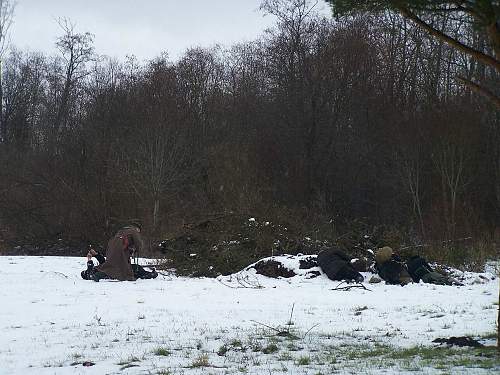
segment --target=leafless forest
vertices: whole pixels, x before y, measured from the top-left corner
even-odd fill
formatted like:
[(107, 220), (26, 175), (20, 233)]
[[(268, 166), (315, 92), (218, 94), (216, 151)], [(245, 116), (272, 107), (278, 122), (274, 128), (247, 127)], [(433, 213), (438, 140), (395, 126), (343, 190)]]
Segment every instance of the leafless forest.
[[(409, 242), (444, 241), (470, 237), (493, 244), (500, 217), (500, 113), (488, 101), (469, 90), (456, 80), (457, 74), (499, 88), (500, 78), (493, 70), (452, 49), (399, 16), (390, 13), (363, 15), (335, 20), (298, 12), (281, 12), (276, 27), (263, 34), (260, 39), (226, 48), (191, 49), (175, 62), (165, 54), (143, 64), (132, 57), (123, 62), (93, 54), (93, 36), (77, 29), (67, 20), (60, 20), (61, 35), (57, 42), (58, 56), (15, 50), (3, 58), (0, 163), (0, 224), (4, 241), (22, 238), (94, 238), (108, 232), (114, 222), (133, 217), (143, 221), (150, 235), (160, 238), (201, 217), (229, 212), (258, 216), (270, 221), (287, 218), (303, 226), (305, 233), (314, 233), (316, 223), (328, 223), (338, 237), (354, 222), (393, 228)], [(479, 50), (488, 48), (480, 33), (471, 28), (458, 27), (459, 20), (440, 16), (440, 27), (459, 35)]]

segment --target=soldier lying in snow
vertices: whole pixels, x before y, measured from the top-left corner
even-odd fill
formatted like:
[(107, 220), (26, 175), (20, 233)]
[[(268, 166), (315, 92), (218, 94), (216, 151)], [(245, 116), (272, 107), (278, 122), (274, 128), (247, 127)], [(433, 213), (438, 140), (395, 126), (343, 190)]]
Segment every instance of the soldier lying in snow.
[[(145, 271), (140, 265), (131, 265), (130, 258), (134, 253), (142, 249), (142, 239), (140, 235), (141, 228), (139, 224), (135, 223), (123, 228), (115, 234), (115, 236), (109, 240), (106, 253), (107, 260), (101, 254), (98, 258), (96, 253), (89, 252), (90, 258), (87, 263), (88, 267), (90, 266), (92, 270), (82, 271), (82, 277), (89, 275), (95, 281), (102, 279), (116, 279), (122, 281), (128, 280), (132, 281), (138, 278), (153, 278), (157, 277), (156, 271), (151, 272)], [(100, 264), (95, 268), (90, 264), (92, 256), (96, 256)]]
[(329, 279), (341, 281), (342, 280), (349, 281), (362, 282), (364, 279), (362, 275), (354, 269), (351, 263), (351, 258), (347, 256), (344, 252), (339, 249), (327, 249), (320, 252), (317, 257), (317, 262), (319, 266)]
[(417, 255), (416, 255), (409, 258), (406, 264), (408, 271), (412, 278), (414, 282), (419, 282), (421, 279), (424, 283), (428, 283), (442, 285), (454, 285), (463, 286), (463, 284), (454, 279), (441, 274), (433, 270), (431, 266), (427, 263), (425, 259)]
[(392, 248), (386, 246), (377, 250), (375, 256), (376, 264), (375, 262), (375, 267), (378, 273), (382, 279), (386, 281), (386, 283), (396, 285), (400, 285), (404, 286), (412, 281), (412, 279), (407, 270), (404, 264), (398, 256), (394, 254)]
[(394, 254), (392, 248), (387, 246), (378, 249), (375, 255), (376, 262), (375, 266), (381, 278), (389, 284), (401, 285), (405, 285), (413, 281), (418, 282), (421, 280), (426, 283), (442, 285), (463, 285), (458, 282), (446, 276), (434, 271), (425, 260), (425, 259), (417, 255), (411, 257), (405, 264), (398, 256)]

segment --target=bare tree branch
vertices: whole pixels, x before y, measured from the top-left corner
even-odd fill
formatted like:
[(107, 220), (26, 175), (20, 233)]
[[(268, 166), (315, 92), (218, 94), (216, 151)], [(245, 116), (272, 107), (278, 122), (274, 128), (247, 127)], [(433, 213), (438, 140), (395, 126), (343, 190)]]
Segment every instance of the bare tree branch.
[(461, 82), (470, 89), (475, 92), (483, 96), (493, 103), (497, 108), (500, 108), (500, 97), (495, 94), (490, 90), (462, 76), (457, 76), (457, 80)]
[(404, 7), (397, 7), (400, 13), (405, 17), (411, 20), (420, 27), (425, 30), (430, 34), (443, 41), (460, 51), (465, 53), (473, 57), (477, 60), (493, 68), (500, 73), (500, 61), (491, 56), (484, 53), (464, 44), (456, 39), (453, 38), (441, 31), (435, 28), (423, 20), (413, 13), (408, 9)]

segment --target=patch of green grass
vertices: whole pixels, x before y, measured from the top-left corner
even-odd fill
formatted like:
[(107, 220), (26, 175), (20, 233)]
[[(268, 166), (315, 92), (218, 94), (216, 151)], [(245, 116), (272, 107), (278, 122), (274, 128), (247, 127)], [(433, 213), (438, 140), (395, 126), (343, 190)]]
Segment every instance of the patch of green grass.
[(481, 338), (486, 339), (496, 339), (497, 337), (497, 332), (490, 332), (492, 333), (487, 333), (480, 336)]
[(299, 357), (296, 363), (298, 364), (296, 365), (302, 366), (309, 365), (311, 362), (311, 358), (308, 356), (303, 356)]
[(130, 364), (134, 362), (140, 362), (140, 360), (139, 358), (134, 356), (131, 356), (125, 360), (119, 360), (121, 361), (117, 363), (117, 365), (122, 366), (124, 366)]
[(271, 354), (277, 352), (279, 350), (276, 344), (272, 343), (266, 346), (266, 347), (262, 349), (262, 353), (267, 354)]
[(447, 371), (453, 373), (455, 368), (475, 368), (489, 370), (496, 369), (500, 369), (500, 359), (496, 347), (472, 348), (452, 348), (429, 346), (419, 346), (407, 348), (400, 348), (379, 344), (371, 345), (356, 345), (345, 347), (335, 347), (331, 348), (325, 359), (331, 364), (345, 363), (345, 359), (349, 360), (351, 366), (359, 366), (361, 362), (365, 365), (388, 369), (394, 367), (403, 368), (408, 371), (413, 371), (417, 372), (422, 371), (422, 368), (432, 368)]
[(290, 351), (299, 351), (303, 349), (303, 347), (299, 346), (297, 346), (294, 342), (290, 342), (287, 346), (287, 349)]
[(243, 345), (241, 341), (237, 339), (235, 339), (231, 341), (229, 345), (233, 347), (243, 347)]
[(369, 345), (364, 344), (362, 345), (357, 345), (342, 347), (337, 347), (332, 349), (336, 352), (336, 357), (343, 357), (349, 360), (355, 360), (360, 359), (371, 358), (386, 354), (387, 347), (377, 345), (373, 347)]
[(128, 368), (134, 367), (138, 367), (139, 365), (133, 363), (129, 363), (127, 364), (126, 364), (121, 367), (120, 366), (120, 370), (124, 370)]
[(155, 355), (160, 356), (169, 356), (171, 353), (167, 348), (163, 347), (157, 347), (153, 352)]
[(293, 359), (293, 358), (289, 352), (286, 351), (281, 353), (280, 354), (278, 358), (279, 361), (288, 361)]
[(377, 358), (386, 355), (393, 350), (391, 347), (384, 345), (379, 344), (375, 344), (374, 346), (365, 345), (351, 351), (350, 350), (349, 357), (351, 359)]
[(219, 349), (218, 348), (217, 355), (221, 356), (225, 356), (225, 355), (229, 350), (229, 349), (226, 344), (222, 345)]
[(496, 347), (485, 347), (483, 348), (479, 348), (466, 351), (455, 350), (455, 355), (450, 358), (450, 365), (454, 366), (458, 366), (467, 368), (494, 369), (492, 368), (500, 369), (500, 356), (498, 355), (498, 351)]
[(293, 331), (287, 330), (285, 330), (280, 332), (276, 335), (278, 336), (288, 340), (300, 340), (300, 337)]
[(257, 340), (253, 338), (251, 338), (248, 342), (248, 347), (254, 352), (259, 352), (262, 350), (262, 346), (260, 342)]
[(195, 359), (193, 361), (189, 367), (192, 368), (197, 368), (210, 367), (209, 359), (208, 355), (204, 354), (199, 356)]
[(388, 356), (393, 359), (407, 359), (417, 357), (417, 356), (424, 360), (443, 356), (444, 357), (448, 355), (446, 348), (440, 348), (430, 347), (419, 346), (415, 347), (397, 349), (393, 348), (387, 352)]

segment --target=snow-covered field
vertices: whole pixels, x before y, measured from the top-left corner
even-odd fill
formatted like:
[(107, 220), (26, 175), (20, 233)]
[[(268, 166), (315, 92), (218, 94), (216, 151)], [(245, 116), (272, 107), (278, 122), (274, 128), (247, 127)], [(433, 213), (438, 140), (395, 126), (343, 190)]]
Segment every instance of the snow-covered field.
[[(253, 270), (217, 279), (193, 279), (161, 275), (157, 279), (132, 282), (102, 281), (98, 283), (82, 280), (79, 273), (85, 266), (85, 258), (43, 257), (0, 257), (0, 330), (0, 374), (316, 374), (347, 373), (440, 373), (445, 370), (451, 373), (491, 373), (500, 369), (498, 360), (485, 356), (486, 365), (479, 365), (483, 360), (465, 361), (472, 349), (434, 349), (433, 338), (470, 335), (489, 345), (495, 343), (490, 337), (495, 331), (498, 297), (498, 281), (492, 273), (484, 273), (484, 280), (473, 274), (464, 275), (466, 286), (456, 287), (413, 284), (404, 287), (364, 283), (368, 290), (333, 291), (338, 284), (322, 276), (310, 279), (300, 275), (290, 279), (272, 279), (254, 274)], [(89, 360), (96, 365), (86, 367), (81, 364)], [(436, 359), (429, 353), (438, 353)]]

